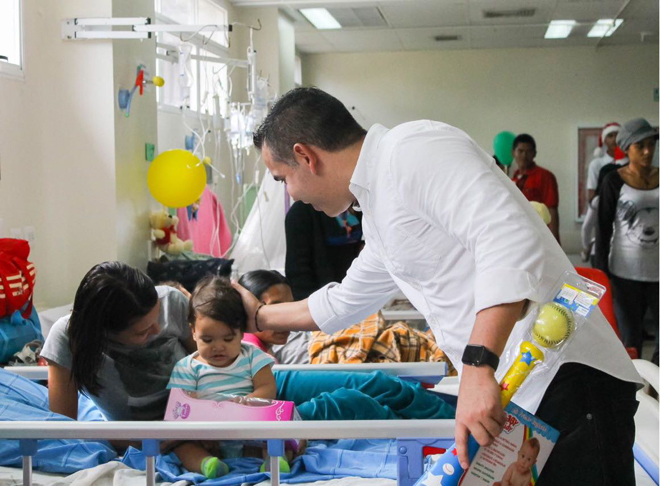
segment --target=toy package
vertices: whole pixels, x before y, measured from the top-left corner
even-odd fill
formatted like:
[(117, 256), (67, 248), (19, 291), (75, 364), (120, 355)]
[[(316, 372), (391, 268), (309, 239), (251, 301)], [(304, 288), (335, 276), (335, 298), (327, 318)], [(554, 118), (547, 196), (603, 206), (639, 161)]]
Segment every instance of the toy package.
[(207, 399), (197, 399), (192, 397), (182, 389), (174, 388), (170, 392), (164, 419), (170, 421), (176, 420), (199, 421), (282, 421), (301, 420), (293, 402), (255, 398), (235, 397), (231, 399), (219, 401)]
[[(500, 362), (507, 371), (500, 381), (502, 407), (506, 408), (513, 396), (527, 380), (553, 371), (553, 367), (565, 348), (584, 325), (589, 315), (597, 305), (605, 292), (605, 287), (571, 272), (565, 272), (557, 282), (544, 302), (535, 304), (530, 310), (535, 316), (533, 323), (525, 332), (521, 339), (508, 343)], [(453, 445), (437, 462), (430, 467), (415, 484), (415, 486), (427, 486), (431, 484), (438, 486), (458, 486), (464, 472), (459, 462)], [(479, 450), (479, 445), (471, 435), (468, 441), (468, 455), (471, 463)], [(428, 478), (437, 478), (432, 482)]]
[(505, 409), (507, 419), (503, 431), (490, 446), (479, 449), (460, 483), (461, 486), (482, 486), (487, 485), (500, 486), (504, 484), (519, 485), (535, 485), (542, 470), (559, 436), (559, 432), (511, 402)]

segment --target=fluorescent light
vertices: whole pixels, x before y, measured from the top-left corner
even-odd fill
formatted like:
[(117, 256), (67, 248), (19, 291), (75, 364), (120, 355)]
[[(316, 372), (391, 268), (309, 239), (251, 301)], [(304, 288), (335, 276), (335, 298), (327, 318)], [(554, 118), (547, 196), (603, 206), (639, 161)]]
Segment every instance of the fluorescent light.
[(553, 39), (564, 38), (568, 37), (573, 28), (576, 24), (576, 20), (552, 20), (546, 32), (544, 37), (547, 39)]
[(318, 29), (338, 29), (342, 28), (338, 21), (333, 17), (327, 9), (323, 8), (308, 8), (299, 10), (302, 15), (306, 17), (308, 21)]
[(623, 19), (599, 19), (594, 25), (587, 35), (587, 37), (610, 37), (623, 22)]

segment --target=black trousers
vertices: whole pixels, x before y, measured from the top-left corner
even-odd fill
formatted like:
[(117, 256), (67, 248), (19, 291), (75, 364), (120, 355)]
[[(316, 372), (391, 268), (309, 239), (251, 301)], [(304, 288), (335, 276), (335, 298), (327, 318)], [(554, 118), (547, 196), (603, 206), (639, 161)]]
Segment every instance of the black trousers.
[(548, 388), (536, 413), (538, 417), (561, 432), (559, 439), (540, 475), (537, 486), (622, 486), (635, 485), (633, 447), (635, 436), (634, 415), (639, 405), (635, 397), (637, 387), (634, 383), (622, 381), (598, 370), (578, 363), (567, 363), (562, 366)]
[(652, 317), (656, 327), (656, 349), (655, 353), (657, 361), (659, 305), (659, 282), (644, 282), (625, 279), (610, 274), (614, 303), (614, 308), (620, 333), (625, 346), (637, 348), (640, 359), (643, 342), (643, 322), (647, 309), (650, 309)]

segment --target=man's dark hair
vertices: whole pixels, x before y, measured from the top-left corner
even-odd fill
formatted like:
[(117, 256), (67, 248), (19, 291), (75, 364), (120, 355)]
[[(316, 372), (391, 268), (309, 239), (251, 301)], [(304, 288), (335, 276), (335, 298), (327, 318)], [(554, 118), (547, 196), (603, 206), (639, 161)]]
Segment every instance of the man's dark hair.
[(335, 152), (351, 146), (366, 135), (366, 131), (360, 126), (342, 103), (331, 95), (317, 88), (309, 87), (305, 88), (296, 88), (286, 93), (275, 103), (270, 112), (254, 134), (253, 141), (255, 146), (259, 151), (266, 143), (275, 161), (294, 166), (297, 165), (293, 156), (293, 146), (297, 143), (313, 145), (330, 152)]
[(522, 143), (530, 144), (535, 152), (536, 150), (536, 143), (534, 139), (531, 135), (527, 134), (519, 134), (514, 140), (512, 149), (515, 150), (518, 145)]
[(226, 278), (210, 275), (201, 280), (197, 285), (189, 301), (189, 323), (194, 328), (197, 317), (205, 317), (222, 322), (232, 329), (245, 332), (247, 323), (247, 316), (245, 312), (241, 296)]

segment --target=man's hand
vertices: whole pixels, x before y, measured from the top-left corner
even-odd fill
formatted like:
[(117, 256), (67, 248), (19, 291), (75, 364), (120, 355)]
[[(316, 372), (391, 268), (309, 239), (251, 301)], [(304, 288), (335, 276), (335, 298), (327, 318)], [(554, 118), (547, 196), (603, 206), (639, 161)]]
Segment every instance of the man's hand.
[(255, 318), (256, 312), (261, 302), (248, 290), (236, 282), (232, 282), (232, 286), (240, 293), (247, 316), (247, 327), (246, 332), (253, 333), (258, 332), (255, 323)]
[(457, 405), (455, 433), (456, 447), (460, 464), (463, 469), (467, 469), (469, 465), (467, 442), (469, 434), (471, 434), (481, 446), (487, 446), (500, 434), (506, 419), (506, 415), (501, 406), (500, 387), (494, 377), (494, 370), (488, 366), (477, 367), (465, 365), (463, 369)]

